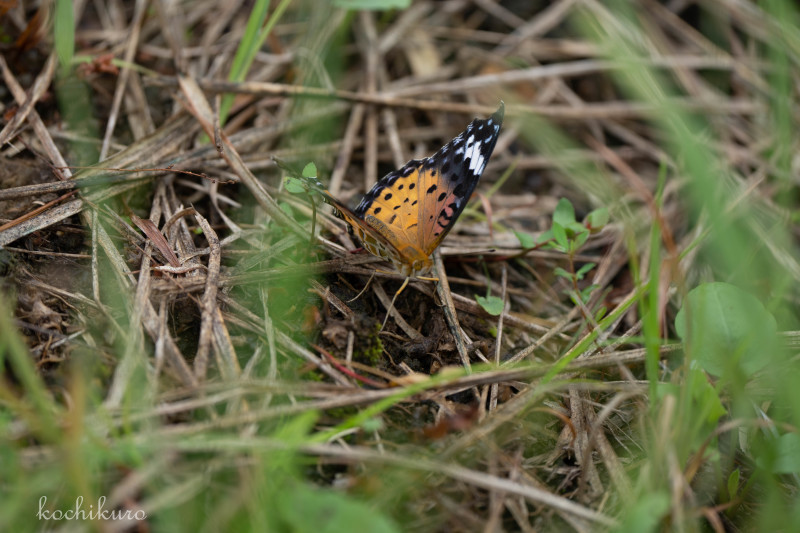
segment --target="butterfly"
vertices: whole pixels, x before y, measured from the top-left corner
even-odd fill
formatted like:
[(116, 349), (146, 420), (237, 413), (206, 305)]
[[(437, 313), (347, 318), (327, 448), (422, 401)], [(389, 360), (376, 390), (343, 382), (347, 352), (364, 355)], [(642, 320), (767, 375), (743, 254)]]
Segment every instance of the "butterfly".
[(354, 211), (335, 199), (316, 178), (302, 178), (308, 186), (323, 197), (349, 225), (352, 233), (356, 235), (367, 251), (389, 261), (406, 277), (426, 274), (432, 267), (431, 255), (452, 228), (474, 191), (496, 144), (504, 115), (504, 105), (502, 101), (497, 111), (486, 120), (474, 119), (465, 130), (430, 157), (407, 162), (403, 167), (384, 176), (364, 196)]

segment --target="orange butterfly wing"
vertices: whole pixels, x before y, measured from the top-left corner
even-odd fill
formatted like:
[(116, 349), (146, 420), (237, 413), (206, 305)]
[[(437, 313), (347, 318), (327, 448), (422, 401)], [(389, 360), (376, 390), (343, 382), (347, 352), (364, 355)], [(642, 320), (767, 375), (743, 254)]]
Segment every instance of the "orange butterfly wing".
[(433, 155), (425, 159), (409, 161), (406, 165), (382, 178), (364, 197), (353, 213), (373, 227), (383, 225), (405, 245), (406, 253), (416, 258), (427, 257), (435, 250), (452, 227), (474, 191), (495, 146), (504, 115), (503, 103), (489, 119), (472, 121), (464, 131)]
[(385, 259), (400, 262), (404, 261), (398, 247), (402, 245), (391, 231), (387, 231), (385, 227), (374, 227), (357, 215), (331, 195), (320, 181), (315, 178), (303, 177), (302, 179), (308, 187), (320, 195), (324, 201), (333, 207), (337, 215), (348, 223), (351, 232), (356, 234), (358, 238), (369, 252)]
[(430, 256), (450, 230), (465, 207), (477, 184), (495, 146), (504, 115), (504, 106), (502, 101), (497, 111), (487, 120), (474, 119), (464, 131), (433, 155), (422, 160), (411, 160), (401, 168), (381, 178), (352, 211), (335, 199), (316, 178), (305, 178), (306, 183), (323, 197), (349, 225), (368, 251), (376, 255), (392, 261), (407, 275), (427, 271), (432, 264)]

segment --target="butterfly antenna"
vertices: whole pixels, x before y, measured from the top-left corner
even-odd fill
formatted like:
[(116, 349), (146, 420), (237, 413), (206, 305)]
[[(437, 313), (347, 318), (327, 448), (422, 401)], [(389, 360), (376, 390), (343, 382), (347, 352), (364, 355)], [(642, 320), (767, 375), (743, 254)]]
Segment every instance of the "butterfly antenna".
[(372, 275), (370, 277), (364, 287), (355, 297), (350, 300), (347, 300), (346, 303), (351, 303), (361, 297), (370, 285), (375, 276), (377, 271), (373, 271)]
[(404, 289), (405, 289), (409, 282), (411, 276), (407, 276), (401, 286), (395, 294), (391, 302), (389, 307), (387, 309), (387, 313), (384, 321), (381, 327), (381, 332), (385, 327), (386, 323), (387, 323), (391, 313), (394, 309), (394, 305), (397, 298)]

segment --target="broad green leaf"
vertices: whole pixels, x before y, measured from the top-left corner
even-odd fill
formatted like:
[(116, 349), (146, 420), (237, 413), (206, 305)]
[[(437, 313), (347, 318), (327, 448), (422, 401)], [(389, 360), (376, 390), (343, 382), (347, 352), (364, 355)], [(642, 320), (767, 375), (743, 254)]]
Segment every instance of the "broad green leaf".
[(399, 528), (384, 515), (352, 496), (339, 493), (329, 489), (325, 490), (299, 484), (297, 486), (280, 491), (278, 508), (283, 522), (288, 525), (287, 531), (299, 533), (336, 533), (344, 531), (362, 531), (368, 524), (367, 530), (374, 533), (399, 533)]
[(670, 504), (669, 494), (665, 491), (647, 493), (631, 504), (628, 505), (624, 519), (620, 527), (615, 531), (629, 533), (646, 533), (658, 530), (659, 523), (669, 510)]
[(317, 169), (314, 163), (310, 162), (304, 167), (302, 172), (302, 176), (306, 178), (313, 178), (317, 177)]
[(577, 250), (579, 248), (585, 243), (589, 236), (590, 232), (581, 226), (581, 231), (576, 232), (573, 243), (573, 249)]
[(691, 350), (692, 356), (703, 369), (719, 377), (738, 365), (746, 375), (751, 375), (769, 364), (776, 349), (777, 326), (774, 318), (754, 296), (730, 284), (717, 282), (699, 286), (691, 291), (675, 319), (675, 325), (678, 335)]
[(552, 230), (554, 238), (559, 248), (560, 249), (565, 252), (569, 250), (569, 243), (566, 232), (563, 226), (555, 221), (553, 221)]
[(513, 232), (520, 242), (521, 246), (526, 249), (535, 248), (537, 244), (536, 240), (530, 235), (526, 233), (515, 231)]
[(691, 368), (689, 371), (689, 378), (686, 382), (686, 386), (690, 387), (690, 395), (694, 403), (693, 408), (693, 413), (697, 418), (697, 420), (705, 420), (708, 424), (709, 431), (714, 426), (721, 417), (728, 414), (720, 399), (717, 391), (708, 380), (705, 374), (699, 368)]
[(284, 180), (284, 185), (287, 191), (293, 194), (297, 194), (305, 192), (306, 190), (301, 180), (295, 177), (287, 176)]
[(337, 7), (352, 10), (378, 10), (401, 9), (405, 9), (409, 7), (411, 0), (333, 0), (333, 5)]
[(602, 207), (592, 211), (586, 216), (584, 225), (593, 232), (603, 228), (608, 223), (609, 217), (609, 213), (608, 208)]
[(494, 316), (500, 315), (503, 311), (504, 306), (504, 302), (501, 298), (494, 296), (483, 297), (481, 296), (475, 295), (475, 298), (478, 304), (488, 313)]
[(568, 199), (562, 197), (559, 201), (554, 211), (552, 219), (553, 219), (553, 226), (557, 223), (564, 227), (566, 227), (575, 222), (575, 216), (574, 207)]
[(786, 433), (778, 439), (776, 447), (777, 457), (773, 467), (773, 472), (781, 474), (800, 473), (800, 434), (796, 433)]
[(284, 202), (279, 202), (279, 206), (281, 210), (289, 216), (292, 217), (294, 214), (292, 208), (288, 203)]
[(573, 221), (565, 225), (565, 229), (567, 230), (567, 234), (572, 238), (577, 235), (583, 233), (589, 233), (589, 232), (584, 225), (576, 221)]
[(535, 245), (541, 245), (550, 241), (554, 240), (554, 234), (552, 229), (548, 229), (548, 230), (538, 235), (535, 241)]

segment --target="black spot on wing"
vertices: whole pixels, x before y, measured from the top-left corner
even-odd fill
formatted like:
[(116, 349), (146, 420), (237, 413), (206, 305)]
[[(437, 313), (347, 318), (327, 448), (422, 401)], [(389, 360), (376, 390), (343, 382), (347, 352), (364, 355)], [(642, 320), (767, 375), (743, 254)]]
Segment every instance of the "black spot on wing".
[(457, 185), (453, 191), (454, 196), (458, 198), (465, 198), (468, 194), (471, 195), (472, 191), (477, 183), (475, 179), (471, 188), (468, 180), (464, 180)]
[[(357, 216), (362, 219), (373, 203), (382, 193), (393, 194), (389, 191), (384, 190), (388, 188), (393, 188), (398, 180), (403, 180), (412, 174), (423, 162), (422, 160), (411, 160), (401, 168), (390, 173), (378, 180), (376, 184), (364, 196), (354, 211)], [(415, 184), (409, 184), (409, 189), (413, 189)], [(402, 189), (404, 185), (400, 184), (398, 190)]]
[[(446, 189), (453, 189), (453, 194), (459, 198), (465, 198), (472, 194), (479, 178), (494, 149), (504, 116), (504, 106), (501, 101), (500, 108), (489, 118), (484, 120), (476, 119), (469, 124), (464, 131), (449, 142), (431, 157), (419, 160), (411, 160), (401, 168), (381, 178), (376, 184), (362, 199), (354, 213), (362, 219), (377, 198), (383, 193), (387, 201), (395, 191), (402, 191), (406, 185), (402, 183), (395, 185), (398, 180), (405, 179), (417, 170), (430, 172), (433, 178), (441, 171), (439, 184)], [(470, 147), (474, 148), (475, 143), (479, 144), (478, 149), (485, 162), (477, 171), (470, 170), (465, 153)], [(409, 191), (416, 189), (416, 181), (409, 181), (408, 186)], [(438, 189), (434, 183), (426, 193), (431, 194)], [(393, 187), (392, 191), (383, 191), (388, 187)], [(404, 204), (410, 200), (405, 197)], [(411, 205), (417, 205), (416, 199)], [(454, 220), (460, 210), (453, 216)]]
[(379, 182), (367, 193), (364, 196), (354, 211), (354, 214), (363, 220), (365, 214), (370, 208), (375, 200), (383, 189), (383, 184)]

